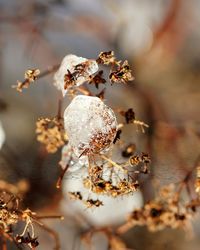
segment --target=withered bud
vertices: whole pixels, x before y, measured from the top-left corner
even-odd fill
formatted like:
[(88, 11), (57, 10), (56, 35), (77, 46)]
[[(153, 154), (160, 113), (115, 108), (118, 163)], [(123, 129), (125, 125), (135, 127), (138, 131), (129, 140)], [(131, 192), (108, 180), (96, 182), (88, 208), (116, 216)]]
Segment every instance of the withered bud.
[(116, 59), (114, 55), (114, 52), (113, 51), (110, 51), (106, 52), (101, 52), (98, 57), (96, 61), (98, 62), (96, 63), (108, 65), (111, 64), (115, 64), (117, 63)]
[(127, 60), (126, 59), (122, 65), (118, 66), (116, 70), (112, 71), (111, 72), (109, 76), (111, 83), (123, 83), (125, 84), (129, 82), (130, 81), (134, 80), (134, 76), (133, 78), (131, 71), (132, 72), (129, 65)]

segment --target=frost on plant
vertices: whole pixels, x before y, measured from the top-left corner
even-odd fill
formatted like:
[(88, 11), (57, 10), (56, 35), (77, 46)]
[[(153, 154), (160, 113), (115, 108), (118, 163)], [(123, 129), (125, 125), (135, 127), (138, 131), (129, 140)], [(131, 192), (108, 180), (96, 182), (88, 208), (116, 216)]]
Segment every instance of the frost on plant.
[(98, 65), (95, 60), (89, 60), (85, 58), (76, 56), (77, 55), (67, 55), (63, 59), (59, 69), (58, 70), (55, 74), (54, 77), (54, 81), (55, 85), (58, 89), (62, 91), (63, 96), (65, 96), (67, 92), (70, 87), (79, 86), (88, 80), (91, 75), (95, 74), (98, 70)]
[(111, 108), (105, 105), (98, 97), (84, 96), (76, 96), (69, 105), (66, 109), (64, 113), (64, 120), (65, 128), (69, 138), (69, 142), (77, 156), (83, 155), (94, 154), (99, 153), (109, 147), (113, 141), (115, 137), (117, 129), (117, 123), (115, 115)]
[[(87, 189), (98, 195), (100, 194), (115, 197), (135, 192), (139, 187), (138, 176), (149, 173), (148, 166), (150, 162), (149, 154), (130, 152), (130, 147), (125, 143), (120, 142), (120, 137), (123, 133), (123, 129), (128, 125), (136, 124), (141, 127), (144, 133), (144, 127), (148, 127), (146, 124), (135, 119), (135, 113), (131, 107), (128, 111), (118, 110), (118, 113), (125, 117), (125, 121), (118, 124), (116, 115), (113, 110), (105, 104), (104, 95), (108, 83), (112, 84), (121, 83), (125, 84), (133, 80), (132, 71), (127, 61), (122, 62), (117, 60), (112, 50), (108, 52), (101, 52), (96, 60), (87, 59), (73, 55), (66, 55), (59, 66), (55, 65), (50, 69), (40, 74), (40, 76), (57, 70), (54, 77), (56, 87), (62, 91), (64, 97), (68, 90), (72, 99), (71, 103), (65, 108), (63, 115), (60, 109), (55, 118), (43, 118), (38, 120), (36, 124), (36, 131), (38, 141), (44, 144), (48, 153), (52, 153), (56, 152), (58, 148), (63, 147), (61, 159), (59, 163), (62, 172), (56, 186), (59, 188), (63, 177), (66, 171), (71, 172), (78, 170), (85, 166), (87, 174), (82, 179), (83, 186)], [(102, 202), (97, 200), (85, 199), (84, 202), (87, 206), (103, 206)], [(92, 93), (88, 87), (93, 84), (98, 90), (100, 84), (104, 84), (104, 89), (99, 93)], [(102, 64), (110, 68), (110, 72), (107, 78), (109, 82), (105, 80), (103, 68), (101, 70)], [(113, 153), (116, 149), (122, 152), (117, 156)], [(36, 80), (31, 78), (29, 73), (28, 76), (31, 80)], [(119, 162), (115, 162), (118, 157)], [(76, 189), (76, 193), (80, 191)], [(84, 83), (84, 86), (79, 86)]]
[[(25, 75), (25, 81), (17, 88), (20, 92), (24, 87), (28, 87), (31, 82), (50, 73), (55, 72), (54, 79), (55, 86), (62, 92), (63, 97), (72, 99), (67, 107), (62, 107), (62, 97), (59, 101), (59, 106), (58, 113), (52, 118), (47, 117), (38, 119), (36, 123), (36, 129), (37, 139), (46, 150), (45, 153), (54, 153), (61, 149), (61, 157), (58, 163), (61, 171), (56, 187), (60, 188), (64, 175), (80, 173), (85, 172), (81, 177), (81, 187), (77, 185), (74, 190), (68, 192), (68, 196), (76, 202), (80, 202), (87, 208), (104, 209), (103, 212), (107, 209), (106, 203), (114, 199), (116, 205), (122, 195), (129, 200), (131, 194), (135, 193), (140, 187), (140, 176), (149, 173), (150, 158), (147, 153), (140, 152), (133, 142), (129, 143), (120, 139), (123, 135), (126, 126), (138, 125), (144, 133), (144, 127), (148, 127), (148, 125), (136, 119), (135, 113), (131, 107), (126, 111), (113, 107), (109, 107), (106, 103), (104, 97), (108, 85), (113, 86), (119, 83), (126, 84), (134, 79), (129, 63), (126, 61), (122, 62), (117, 60), (113, 51), (101, 52), (96, 60), (83, 58), (75, 55), (66, 55), (60, 65), (56, 65), (41, 73), (28, 70)], [(135, 198), (124, 211), (129, 212), (134, 208)], [(111, 237), (113, 240), (113, 246), (121, 241)], [(107, 76), (104, 76), (105, 72), (104, 69), (105, 65), (109, 70)], [(18, 241), (25, 240), (19, 237)], [(30, 220), (34, 214), (30, 214)], [(94, 88), (90, 88), (92, 84)]]

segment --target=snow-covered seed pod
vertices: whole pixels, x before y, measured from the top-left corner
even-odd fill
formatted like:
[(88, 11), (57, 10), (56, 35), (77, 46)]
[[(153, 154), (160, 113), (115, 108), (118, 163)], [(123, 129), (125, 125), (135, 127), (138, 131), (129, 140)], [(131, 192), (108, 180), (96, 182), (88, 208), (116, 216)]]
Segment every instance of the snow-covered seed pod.
[(91, 59), (88, 59), (74, 55), (71, 54), (64, 57), (58, 70), (55, 74), (54, 77), (54, 83), (57, 88), (62, 91), (63, 96), (65, 96), (68, 90), (67, 86), (66, 81), (70, 82), (71, 80), (71, 84), (69, 84), (70, 88), (72, 86), (79, 86), (88, 80), (89, 76), (93, 75), (94, 74), (98, 71), (98, 65), (96, 61)]
[(105, 105), (101, 99), (97, 97), (79, 95), (74, 98), (70, 104), (66, 109), (64, 113), (64, 124), (66, 132), (68, 136), (70, 145), (71, 145), (74, 152), (77, 156), (84, 155), (95, 154), (109, 148), (114, 139), (116, 135), (117, 127), (117, 122), (116, 117), (112, 109)]
[(1, 123), (1, 120), (0, 123), (0, 149), (1, 149), (5, 141), (5, 133)]

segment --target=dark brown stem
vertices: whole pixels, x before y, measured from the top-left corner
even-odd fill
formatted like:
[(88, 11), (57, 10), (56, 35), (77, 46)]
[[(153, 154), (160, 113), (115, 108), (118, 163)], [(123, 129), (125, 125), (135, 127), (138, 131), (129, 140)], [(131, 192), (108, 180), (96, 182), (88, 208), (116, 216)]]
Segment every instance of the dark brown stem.
[(43, 219), (58, 219), (62, 220), (65, 218), (63, 216), (59, 215), (47, 215), (45, 216), (36, 216), (36, 219), (40, 219), (38, 220)]
[(61, 186), (62, 181), (65, 174), (69, 167), (69, 165), (66, 165), (66, 166), (62, 171), (58, 179), (56, 186), (56, 187), (58, 190)]

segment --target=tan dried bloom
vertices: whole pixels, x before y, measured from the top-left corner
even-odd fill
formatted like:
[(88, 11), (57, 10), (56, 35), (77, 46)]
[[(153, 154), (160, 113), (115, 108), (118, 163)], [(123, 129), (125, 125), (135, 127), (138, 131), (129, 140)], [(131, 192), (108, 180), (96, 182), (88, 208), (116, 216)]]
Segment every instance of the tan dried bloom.
[(138, 189), (139, 185), (138, 181), (133, 182), (126, 180), (119, 181), (115, 186), (112, 182), (112, 180), (107, 181), (105, 180), (101, 177), (95, 180), (91, 180), (90, 176), (86, 178), (84, 178), (83, 183), (85, 188), (87, 188), (97, 194), (105, 194), (109, 196), (115, 197), (135, 192)]
[(193, 214), (187, 210), (186, 206), (177, 201), (175, 188), (173, 185), (169, 185), (162, 188), (157, 197), (146, 204), (140, 209), (136, 210), (132, 213), (128, 219), (128, 224), (132, 227), (138, 225), (146, 225), (150, 231), (158, 231), (162, 230), (167, 227), (174, 228), (184, 228), (184, 229), (188, 226), (189, 220)]
[(37, 78), (40, 73), (40, 70), (38, 69), (29, 69), (25, 72), (24, 77), (24, 78), (29, 80), (30, 82), (34, 82)]
[(48, 118), (44, 118), (40, 119), (36, 122), (36, 128), (37, 140), (42, 143), (45, 144), (47, 152), (50, 153), (55, 153), (59, 147), (63, 146), (65, 143), (67, 139), (66, 133), (64, 131), (63, 120), (56, 117), (52, 119)]
[(99, 86), (99, 84), (103, 84), (107, 82), (106, 81), (103, 77), (103, 70), (101, 70), (97, 72), (94, 76), (90, 76), (89, 79), (88, 83), (90, 84), (94, 84), (97, 89)]
[(103, 202), (97, 199), (98, 200), (88, 199), (87, 200), (83, 202), (86, 204), (87, 208), (98, 207), (103, 206)]
[[(26, 246), (31, 249), (35, 249), (39, 244), (36, 237), (34, 236), (35, 234), (34, 224), (37, 224), (53, 236), (55, 240), (55, 249), (59, 249), (59, 242), (57, 234), (52, 230), (48, 228), (42, 223), (41, 223), (40, 219), (45, 218), (57, 218), (62, 219), (62, 216), (37, 216), (37, 214), (28, 209), (24, 210), (20, 209), (20, 201), (21, 201), (15, 193), (12, 193), (12, 191), (15, 191), (12, 186), (14, 185), (1, 181), (0, 192), (0, 227), (1, 237), (6, 244), (8, 240), (15, 244), (19, 249), (23, 248)], [(21, 234), (17, 235), (15, 231), (15, 225), (19, 223), (19, 222), (23, 222), (23, 230)], [(19, 191), (21, 191), (21, 187), (19, 187)], [(7, 247), (5, 244), (5, 250)]]
[(17, 214), (16, 215), (15, 211), (9, 211), (8, 209), (4, 208), (3, 209), (1, 204), (0, 213), (0, 230), (4, 230), (2, 231), (7, 232), (9, 231), (11, 225), (13, 225), (17, 224), (19, 218)]
[(97, 61), (96, 59), (97, 63), (102, 64), (108, 65), (111, 64), (118, 64), (118, 61), (117, 63), (116, 59), (114, 55), (114, 52), (113, 51), (110, 51), (106, 52), (101, 52), (99, 55)]
[(132, 72), (130, 68), (130, 66), (127, 60), (125, 60), (122, 65), (119, 65), (115, 70), (111, 72), (109, 76), (111, 83), (123, 83), (125, 84), (129, 82), (130, 81), (134, 80), (134, 76), (133, 78), (131, 71)]
[(25, 79), (23, 82), (19, 81), (17, 81), (17, 85), (14, 85), (11, 87), (16, 88), (17, 91), (22, 92), (23, 87), (24, 88), (28, 88), (31, 82), (34, 82), (38, 77), (40, 73), (40, 70), (38, 69), (28, 69), (25, 73), (24, 75)]

